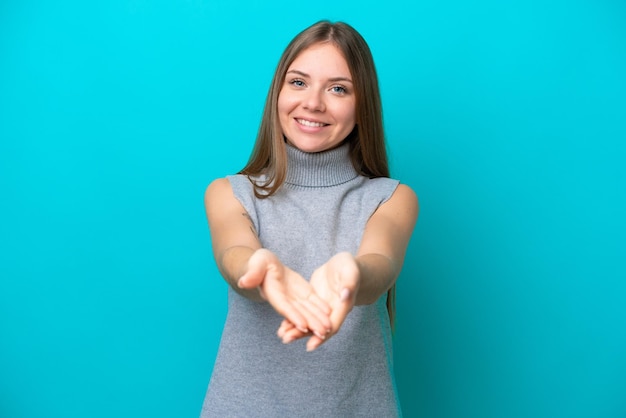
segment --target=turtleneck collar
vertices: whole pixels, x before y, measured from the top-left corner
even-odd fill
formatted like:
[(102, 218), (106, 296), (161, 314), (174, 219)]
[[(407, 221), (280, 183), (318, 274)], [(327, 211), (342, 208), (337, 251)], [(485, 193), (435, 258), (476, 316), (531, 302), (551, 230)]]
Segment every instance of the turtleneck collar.
[(293, 146), (287, 143), (287, 157), (288, 163), (285, 184), (307, 187), (328, 187), (333, 186), (347, 182), (357, 177), (358, 175), (353, 166), (349, 157), (349, 144), (347, 143), (333, 149), (316, 153), (310, 153), (304, 152)]

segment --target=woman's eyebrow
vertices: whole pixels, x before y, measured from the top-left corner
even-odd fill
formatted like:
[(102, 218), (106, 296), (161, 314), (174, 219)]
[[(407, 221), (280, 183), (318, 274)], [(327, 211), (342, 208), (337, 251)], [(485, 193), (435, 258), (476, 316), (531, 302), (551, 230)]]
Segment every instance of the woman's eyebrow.
[[(338, 77), (333, 77), (328, 79), (328, 81), (335, 82), (342, 81), (352, 83), (352, 80), (349, 78), (340, 76)], [(290, 70), (286, 73), (288, 74), (293, 73), (301, 76), (306, 78), (310, 78), (310, 75), (306, 73), (299, 70)]]

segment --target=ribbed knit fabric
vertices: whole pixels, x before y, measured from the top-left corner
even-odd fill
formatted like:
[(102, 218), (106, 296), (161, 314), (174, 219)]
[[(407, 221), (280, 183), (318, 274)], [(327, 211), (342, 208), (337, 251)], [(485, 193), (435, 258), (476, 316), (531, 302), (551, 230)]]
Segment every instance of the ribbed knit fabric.
[[(385, 295), (372, 305), (354, 307), (339, 332), (315, 351), (307, 354), (304, 339), (285, 345), (275, 335), (282, 319), (267, 303), (252, 302), (228, 288), (228, 313), (217, 357), (200, 417), (396, 417), (401, 415), (396, 392), (391, 359), (391, 335)], [(357, 174), (348, 157), (348, 145), (320, 153), (306, 153), (288, 145), (288, 169), (286, 181), (276, 194), (266, 199), (255, 198), (251, 182), (245, 175), (228, 176), (235, 195), (251, 217), (263, 246), (274, 252), (282, 262), (308, 279), (314, 270), (338, 252), (348, 251), (356, 255), (365, 225), (378, 206), (388, 200), (398, 185), (398, 181), (386, 178), (369, 179)]]

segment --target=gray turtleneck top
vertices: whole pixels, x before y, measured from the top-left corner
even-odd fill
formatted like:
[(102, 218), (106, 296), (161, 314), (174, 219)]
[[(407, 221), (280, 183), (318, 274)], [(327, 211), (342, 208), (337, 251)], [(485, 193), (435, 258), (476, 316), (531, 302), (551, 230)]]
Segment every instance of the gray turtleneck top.
[[(386, 294), (370, 305), (354, 307), (338, 333), (313, 352), (306, 352), (304, 338), (286, 345), (275, 335), (282, 319), (269, 304), (250, 301), (228, 288), (228, 312), (214, 368), (200, 417), (395, 417), (401, 415), (393, 374), (390, 324), (386, 306)], [(348, 155), (348, 144), (320, 153), (306, 153), (288, 145), (288, 167), (286, 181), (274, 196), (263, 199), (255, 198), (252, 182), (244, 175), (228, 176), (234, 194), (252, 219), (262, 245), (276, 254), (284, 264), (307, 278), (331, 257), (341, 251), (357, 252), (366, 223), (379, 205), (388, 200), (398, 185), (398, 181), (387, 178), (370, 179), (359, 175), (354, 169)]]

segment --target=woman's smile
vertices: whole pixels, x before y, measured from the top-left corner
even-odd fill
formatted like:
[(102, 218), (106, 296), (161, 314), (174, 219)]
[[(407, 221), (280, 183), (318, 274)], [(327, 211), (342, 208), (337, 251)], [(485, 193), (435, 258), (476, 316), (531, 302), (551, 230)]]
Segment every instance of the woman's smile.
[(322, 127), (327, 126), (329, 125), (321, 122), (317, 122), (304, 119), (300, 119), (296, 118), (295, 121), (304, 126), (311, 127)]

